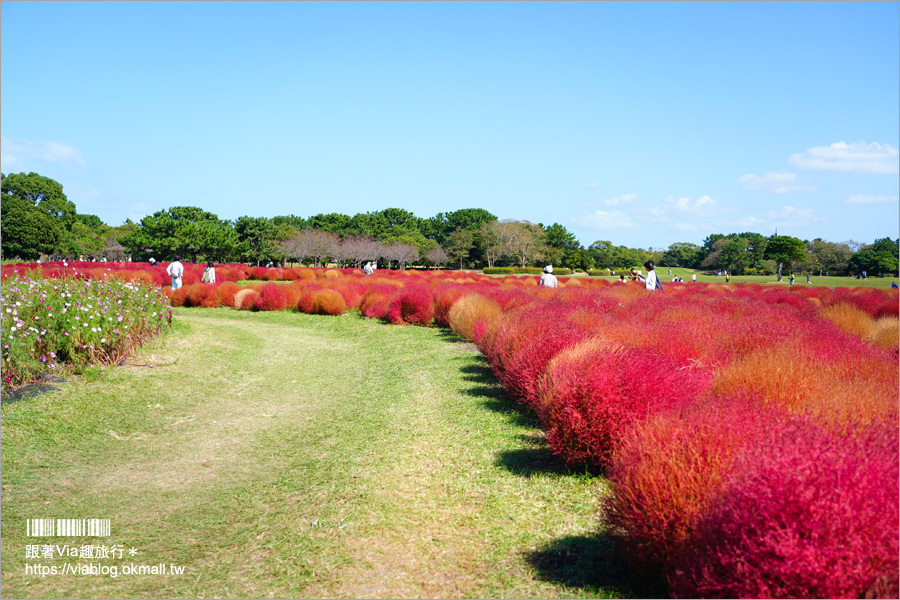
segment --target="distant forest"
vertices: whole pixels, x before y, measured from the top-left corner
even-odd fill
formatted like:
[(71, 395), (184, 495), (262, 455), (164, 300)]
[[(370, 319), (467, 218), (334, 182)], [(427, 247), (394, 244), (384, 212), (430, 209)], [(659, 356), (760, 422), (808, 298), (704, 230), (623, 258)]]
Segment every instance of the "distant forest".
[(113, 228), (94, 215), (79, 214), (59, 183), (35, 173), (1, 174), (2, 260), (25, 260), (75, 258), (117, 261), (171, 260), (177, 255), (190, 262), (266, 264), (290, 264), (358, 266), (375, 259), (384, 267), (405, 268), (409, 266), (464, 268), (553, 265), (578, 270), (620, 270), (654, 260), (658, 266), (728, 271), (734, 275), (773, 274), (784, 269), (822, 275), (846, 275), (865, 271), (872, 275), (897, 275), (900, 240), (885, 237), (868, 244), (852, 241), (801, 240), (790, 236), (766, 236), (752, 232), (709, 235), (700, 246), (687, 242), (671, 244), (667, 250), (647, 250), (618, 246), (609, 240), (597, 240), (585, 249), (565, 226), (500, 218), (480, 208), (463, 209), (423, 219), (404, 209), (392, 208), (351, 216), (338, 213), (318, 214), (307, 218), (291, 215), (270, 218), (246, 216), (230, 221), (196, 207), (177, 206)]

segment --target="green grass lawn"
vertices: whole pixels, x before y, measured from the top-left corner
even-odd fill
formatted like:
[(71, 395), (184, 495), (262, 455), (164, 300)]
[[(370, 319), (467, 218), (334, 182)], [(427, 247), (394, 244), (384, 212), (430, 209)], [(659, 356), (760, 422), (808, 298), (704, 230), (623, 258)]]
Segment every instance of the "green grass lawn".
[[(2, 596), (22, 598), (351, 597), (649, 597), (660, 592), (633, 579), (619, 562), (598, 515), (598, 497), (606, 491), (603, 479), (566, 471), (550, 453), (532, 415), (507, 397), (474, 347), (443, 329), (384, 325), (358, 316), (322, 317), (287, 312), (253, 313), (223, 309), (177, 309), (175, 330), (98, 377), (73, 379), (54, 392), (2, 406)], [(27, 518), (110, 518), (111, 537), (26, 537)], [(123, 558), (26, 558), (28, 546), (118, 546)], [(27, 575), (25, 564), (62, 567), (66, 563), (117, 566), (119, 575)], [(127, 565), (183, 566), (184, 574), (122, 574)]]

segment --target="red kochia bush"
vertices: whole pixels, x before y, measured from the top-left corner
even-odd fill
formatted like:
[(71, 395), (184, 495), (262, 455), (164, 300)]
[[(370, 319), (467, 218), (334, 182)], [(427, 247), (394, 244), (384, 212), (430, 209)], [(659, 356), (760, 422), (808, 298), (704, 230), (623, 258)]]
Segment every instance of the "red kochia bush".
[(898, 597), (898, 458), (898, 434), (896, 422), (892, 421), (837, 433), (808, 422), (781, 428), (739, 457), (721, 495), (697, 527), (694, 542), (684, 555), (684, 563), (669, 583), (675, 596), (702, 598), (799, 598)]
[(218, 288), (219, 301), (222, 306), (234, 307), (235, 303), (234, 298), (236, 293), (245, 288), (233, 282), (226, 282), (219, 285)]
[(704, 400), (649, 418), (624, 436), (621, 444), (614, 454), (608, 476), (615, 493), (602, 501), (606, 518), (629, 562), (636, 569), (649, 574), (667, 574), (674, 559), (681, 555), (698, 522), (722, 487), (723, 481), (739, 452), (769, 430), (787, 419), (783, 413), (764, 406), (757, 400), (747, 395)]
[(282, 284), (272, 283), (267, 283), (262, 286), (259, 297), (255, 304), (255, 310), (262, 311), (272, 311), (283, 310), (287, 307), (288, 296)]
[(402, 288), (398, 294), (394, 296), (386, 311), (386, 317), (392, 324), (411, 324), (428, 325), (434, 318), (434, 305), (433, 296), (429, 287), (413, 284)]
[(188, 289), (188, 305), (194, 307), (214, 308), (218, 306), (219, 302), (218, 293), (216, 284), (200, 283), (185, 287)]
[[(554, 358), (547, 367), (542, 384), (545, 389), (538, 404), (538, 412), (551, 449), (569, 463), (576, 464), (583, 463), (604, 468), (608, 467), (614, 451), (635, 425), (653, 415), (682, 406), (699, 398), (708, 388), (712, 376), (706, 371), (682, 368), (671, 358), (641, 349), (616, 349), (579, 352), (580, 343)], [(595, 343), (590, 339), (581, 343), (589, 345)]]
[(175, 307), (180, 306), (186, 306), (188, 301), (188, 289), (185, 285), (176, 290), (168, 289), (171, 291), (171, 295), (169, 297), (171, 306)]

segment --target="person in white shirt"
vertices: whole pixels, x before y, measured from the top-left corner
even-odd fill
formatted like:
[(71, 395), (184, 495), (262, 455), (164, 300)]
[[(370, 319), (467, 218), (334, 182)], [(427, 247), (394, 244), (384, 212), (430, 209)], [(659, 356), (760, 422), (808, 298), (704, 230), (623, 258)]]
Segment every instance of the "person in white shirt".
[(697, 281), (697, 278), (696, 273), (693, 273), (692, 277), (692, 281), (695, 282)]
[(553, 269), (552, 265), (548, 265), (543, 269), (544, 273), (540, 278), (539, 285), (553, 288), (557, 288), (558, 286), (557, 278), (552, 274)]
[(647, 274), (646, 277), (642, 276), (636, 271), (632, 270), (640, 281), (644, 282), (647, 290), (655, 290), (657, 287), (657, 275), (654, 269), (655, 265), (652, 260), (648, 260), (644, 265), (647, 270)]
[(213, 261), (208, 261), (207, 265), (204, 270), (203, 274), (201, 278), (201, 282), (206, 283), (216, 283), (216, 276)]
[(184, 271), (184, 267), (180, 261), (180, 256), (176, 254), (175, 261), (171, 262), (166, 269), (166, 273), (170, 275), (172, 279), (172, 286), (173, 290), (179, 289), (182, 285), (182, 276)]

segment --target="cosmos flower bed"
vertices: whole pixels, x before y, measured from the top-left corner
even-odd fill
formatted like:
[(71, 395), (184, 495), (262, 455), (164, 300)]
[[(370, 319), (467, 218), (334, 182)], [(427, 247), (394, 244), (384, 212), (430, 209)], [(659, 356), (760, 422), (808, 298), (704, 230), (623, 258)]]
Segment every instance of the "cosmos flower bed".
[[(247, 285), (190, 283), (170, 295), (173, 306), (231, 306), (243, 310), (291, 310), (336, 316), (352, 309), (389, 323), (449, 327), (477, 345), (508, 392), (538, 414), (550, 448), (569, 464), (606, 473), (613, 492), (602, 499), (604, 518), (634, 569), (664, 578), (676, 597), (898, 597), (898, 586), (898, 296), (896, 291), (695, 283), (667, 285), (664, 293), (646, 291), (638, 284), (561, 277), (558, 291), (536, 286), (537, 278), (492, 278), (470, 273), (399, 272), (379, 271), (369, 277), (354, 269), (242, 270), (234, 266), (233, 277), (257, 278)], [(116, 278), (123, 269), (115, 265), (109, 272)]]
[(74, 367), (101, 366), (118, 363), (138, 346), (170, 325), (172, 312), (161, 288), (136, 281), (126, 281), (116, 278), (82, 279), (70, 276), (43, 278), (30, 274), (12, 273), (3, 278), (0, 339), (2, 339), (3, 387), (15, 387)]

